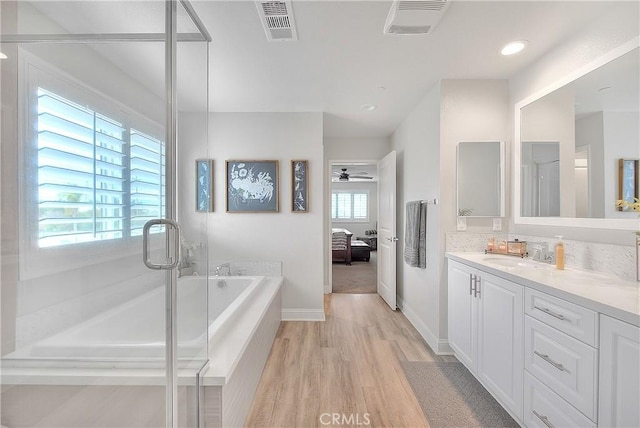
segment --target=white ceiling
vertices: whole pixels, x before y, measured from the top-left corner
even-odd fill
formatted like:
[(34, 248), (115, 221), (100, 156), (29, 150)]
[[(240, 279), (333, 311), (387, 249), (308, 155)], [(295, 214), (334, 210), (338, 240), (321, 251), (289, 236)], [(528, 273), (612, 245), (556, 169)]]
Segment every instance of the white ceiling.
[[(454, 1), (433, 33), (419, 36), (387, 36), (381, 31), (392, 2), (386, 1), (294, 1), (293, 6), (300, 41), (271, 43), (267, 41), (253, 1), (194, 1), (194, 6), (212, 35), (211, 106), (214, 111), (325, 111), (325, 136), (344, 137), (389, 136), (431, 86), (442, 78), (509, 78), (532, 63), (545, 52), (615, 6), (612, 2), (508, 1)], [(497, 52), (505, 43), (518, 39), (529, 40), (527, 51), (512, 57), (503, 57)], [(366, 103), (379, 105), (375, 112), (362, 112), (359, 107)], [(627, 2), (625, 6), (638, 7)]]
[[(192, 0), (192, 4), (214, 39), (210, 47), (210, 107), (213, 111), (236, 112), (324, 112), (324, 133), (330, 137), (388, 137), (429, 89), (440, 79), (453, 78), (507, 79), (529, 66), (543, 54), (616, 6), (629, 8), (629, 13), (638, 14), (638, 2), (588, 1), (454, 1), (432, 34), (416, 36), (388, 36), (381, 33), (391, 1), (322, 1), (292, 0), (299, 40), (294, 42), (268, 42), (253, 1)], [(137, 8), (113, 6), (122, 2), (79, 2), (71, 1), (38, 7), (66, 28), (99, 28), (93, 25), (124, 21), (120, 28), (137, 28)], [(162, 55), (134, 55), (135, 47), (122, 54), (104, 54), (136, 71), (133, 76), (152, 89), (162, 88)], [(519, 39), (529, 40), (526, 51), (512, 57), (501, 57), (498, 52), (505, 43)], [(178, 80), (187, 93), (202, 96), (202, 79)], [(157, 29), (158, 8), (150, 8), (151, 13), (143, 21), (149, 29)], [(359, 110), (362, 104), (375, 104), (379, 108), (371, 113)], [(101, 5), (98, 13), (93, 13), (89, 4)]]

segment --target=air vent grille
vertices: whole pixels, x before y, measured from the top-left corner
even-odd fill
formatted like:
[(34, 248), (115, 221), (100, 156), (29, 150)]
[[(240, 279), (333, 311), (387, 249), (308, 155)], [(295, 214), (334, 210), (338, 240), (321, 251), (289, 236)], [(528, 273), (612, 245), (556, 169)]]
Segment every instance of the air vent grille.
[(280, 1), (264, 1), (256, 0), (256, 4), (268, 41), (288, 41), (297, 40), (297, 35), (291, 2), (290, 0)]
[(383, 31), (385, 34), (400, 35), (413, 35), (428, 34), (432, 33), (450, 5), (451, 1), (445, 0), (395, 0), (392, 5), (386, 20)]
[(262, 8), (266, 16), (281, 15), (287, 15), (287, 8), (286, 3), (282, 2), (262, 2)]
[(409, 35), (426, 34), (430, 31), (431, 27), (430, 25), (424, 26), (407, 26), (391, 25), (387, 31), (391, 34), (404, 35)]
[(280, 29), (285, 28), (290, 29), (291, 25), (288, 16), (267, 16), (266, 21), (269, 29)]
[(440, 11), (444, 8), (446, 4), (446, 0), (422, 1), (414, 1), (406, 0), (404, 1), (400, 1), (398, 5), (398, 10), (404, 11), (421, 10), (436, 11)]

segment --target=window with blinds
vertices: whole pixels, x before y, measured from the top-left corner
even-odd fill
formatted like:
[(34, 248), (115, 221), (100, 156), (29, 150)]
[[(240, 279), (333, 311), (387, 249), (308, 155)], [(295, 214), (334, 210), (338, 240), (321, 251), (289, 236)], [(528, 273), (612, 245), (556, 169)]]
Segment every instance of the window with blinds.
[(368, 221), (368, 191), (362, 190), (356, 190), (350, 191), (348, 190), (332, 191), (332, 219), (342, 221)]
[(164, 216), (164, 145), (162, 141), (128, 127), (124, 124), (42, 88), (38, 88), (37, 95), (38, 235), (38, 247), (50, 247), (95, 241), (120, 239), (141, 234), (142, 225), (150, 218)]

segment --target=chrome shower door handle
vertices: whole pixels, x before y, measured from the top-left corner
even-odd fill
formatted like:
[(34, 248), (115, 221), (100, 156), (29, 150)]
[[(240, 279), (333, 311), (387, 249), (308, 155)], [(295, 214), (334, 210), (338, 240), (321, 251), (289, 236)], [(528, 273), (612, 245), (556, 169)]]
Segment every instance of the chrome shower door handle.
[[(181, 230), (179, 224), (175, 221), (168, 219), (153, 219), (144, 224), (143, 231), (143, 261), (147, 268), (155, 270), (170, 270), (175, 268), (179, 265), (180, 240)], [(168, 263), (152, 263), (150, 256), (151, 250), (149, 236), (151, 228), (157, 225), (162, 225), (166, 227), (166, 233), (172, 229), (174, 230), (173, 237), (174, 237), (173, 248), (167, 243), (171, 247), (166, 250), (171, 252), (168, 256)]]

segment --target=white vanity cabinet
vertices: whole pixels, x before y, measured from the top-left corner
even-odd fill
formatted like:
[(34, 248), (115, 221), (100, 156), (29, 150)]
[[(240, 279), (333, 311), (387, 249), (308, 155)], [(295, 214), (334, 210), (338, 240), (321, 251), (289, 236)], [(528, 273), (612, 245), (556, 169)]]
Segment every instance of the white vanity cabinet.
[(516, 419), (522, 425), (528, 427), (619, 427), (640, 428), (640, 289), (636, 282), (569, 270), (560, 271), (530, 262), (510, 262), (509, 258), (496, 263), (495, 256), (488, 257), (482, 254), (448, 253), (449, 341), (456, 356)]
[(640, 427), (640, 328), (605, 315), (600, 315), (600, 353), (599, 376), (599, 406), (598, 427)]
[(522, 419), (523, 372), (523, 287), (514, 283), (463, 264), (450, 260), (448, 265), (449, 283), (449, 341), (458, 358), (508, 410), (519, 419)]

